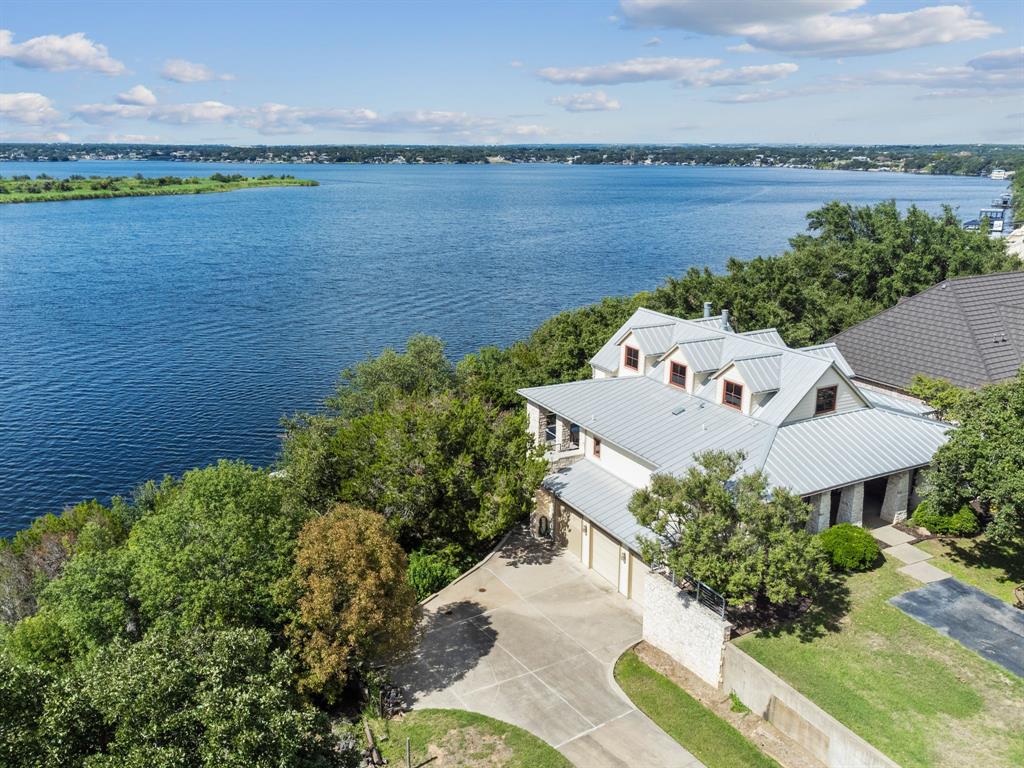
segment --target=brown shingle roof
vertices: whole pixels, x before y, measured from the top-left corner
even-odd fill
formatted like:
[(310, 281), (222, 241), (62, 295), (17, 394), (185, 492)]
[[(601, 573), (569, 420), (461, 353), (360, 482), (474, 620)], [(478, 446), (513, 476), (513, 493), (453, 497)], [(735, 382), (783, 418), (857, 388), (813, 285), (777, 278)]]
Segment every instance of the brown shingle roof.
[(1024, 271), (951, 279), (930, 288), (837, 335), (832, 339), (853, 368), (858, 378), (905, 390), (916, 373), (944, 378), (959, 386), (974, 387), (1011, 378), (1024, 362)]

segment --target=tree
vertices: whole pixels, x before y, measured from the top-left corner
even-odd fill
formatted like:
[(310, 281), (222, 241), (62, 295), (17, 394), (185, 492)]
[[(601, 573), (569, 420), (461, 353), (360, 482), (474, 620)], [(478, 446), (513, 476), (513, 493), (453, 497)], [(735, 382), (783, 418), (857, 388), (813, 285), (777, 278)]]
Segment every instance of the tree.
[(291, 672), (287, 655), (274, 649), (269, 633), (255, 629), (178, 632), (157, 630), (135, 645), (118, 640), (89, 657), (86, 662), (48, 689), (44, 709), (36, 727), (47, 752), (46, 765), (63, 766), (162, 768), (277, 768), (284, 765), (306, 768), (326, 768), (341, 763), (326, 715), (302, 704), (290, 688)]
[(414, 394), (427, 395), (448, 391), (454, 381), (454, 368), (446, 356), (443, 343), (439, 338), (416, 333), (408, 339), (404, 354), (388, 347), (378, 357), (365, 360), (342, 372), (341, 381), (334, 396), (327, 400), (326, 405), (344, 418), (355, 418), (383, 408), (398, 398)]
[(957, 420), (960, 418), (960, 408), (963, 397), (968, 391), (959, 387), (944, 379), (928, 377), (921, 374), (915, 374), (908, 389), (911, 394), (933, 407), (941, 418)]
[(179, 484), (162, 490), (155, 507), (134, 525), (127, 543), (133, 566), (131, 591), (138, 601), (140, 616), (145, 626), (208, 627), (242, 626), (276, 628), (280, 622), (280, 609), (273, 596), (274, 585), (290, 571), (296, 536), (308, 514), (300, 508), (282, 504), (282, 484), (266, 471), (240, 462), (221, 461), (214, 465), (185, 473)]
[(44, 751), (37, 725), (43, 711), (45, 687), (50, 681), (41, 670), (20, 662), (5, 652), (0, 642), (0, 766), (35, 766), (44, 764)]
[(393, 654), (409, 647), (415, 622), (416, 598), (406, 578), (407, 561), (405, 554), (393, 538), (384, 519), (372, 511), (340, 505), (326, 515), (308, 521), (300, 533), (290, 585), (296, 603), (295, 614), (285, 630), (294, 653), (302, 666), (299, 681), (301, 689), (324, 696), (329, 702), (337, 699), (356, 670), (368, 661)]
[(741, 453), (709, 452), (695, 456), (696, 464), (682, 476), (654, 474), (650, 488), (635, 492), (628, 506), (638, 521), (656, 534), (656, 538), (642, 538), (641, 549), (646, 561), (664, 563), (679, 575), (690, 575), (723, 594), (731, 604), (742, 604), (755, 600), (760, 603), (783, 604), (811, 594), (829, 572), (819, 543), (805, 529), (810, 510), (798, 497), (778, 487), (769, 491), (766, 477), (760, 471), (739, 475), (744, 458)]
[(997, 540), (1010, 541), (1024, 536), (1024, 407), (1024, 367), (1013, 380), (963, 393), (956, 406), (959, 427), (950, 433), (948, 442), (936, 452), (927, 476), (926, 497), (940, 514), (953, 515), (965, 504), (978, 501), (984, 511), (993, 516), (986, 531)]

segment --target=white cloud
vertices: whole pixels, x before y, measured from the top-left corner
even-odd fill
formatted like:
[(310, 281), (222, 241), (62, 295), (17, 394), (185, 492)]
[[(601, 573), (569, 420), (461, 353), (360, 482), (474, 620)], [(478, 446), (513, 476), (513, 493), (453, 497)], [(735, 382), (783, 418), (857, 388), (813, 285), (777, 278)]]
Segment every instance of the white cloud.
[(743, 104), (769, 102), (791, 98), (838, 92), (844, 90), (849, 90), (849, 86), (823, 85), (811, 85), (788, 89), (765, 89), (758, 91), (738, 93), (714, 98), (710, 101), (725, 104)]
[(117, 94), (116, 100), (119, 104), (149, 106), (156, 104), (157, 99), (152, 91), (143, 85), (139, 84), (131, 88), (124, 92)]
[(613, 85), (617, 84), (652, 81), (673, 81), (682, 86), (700, 86), (732, 85), (768, 81), (786, 77), (798, 70), (797, 65), (790, 63), (750, 66), (733, 69), (715, 69), (722, 63), (719, 59), (659, 57), (655, 58), (639, 58), (602, 65), (571, 68), (548, 67), (538, 71), (539, 77), (553, 83), (598, 84)]
[(26, 125), (44, 125), (54, 123), (61, 119), (61, 113), (53, 107), (53, 100), (39, 93), (18, 92), (16, 93), (0, 93), (0, 120), (7, 120)]
[(65, 143), (71, 141), (71, 137), (66, 133), (58, 131), (53, 132), (15, 131), (13, 132), (0, 132), (0, 141), (11, 142), (50, 143)]
[(758, 50), (749, 43), (742, 43), (737, 45), (727, 46), (728, 51), (736, 53), (754, 53)]
[(522, 68), (525, 63), (520, 60), (511, 60), (508, 65), (513, 68)]
[(181, 59), (171, 59), (165, 61), (160, 75), (165, 79), (181, 83), (203, 82), (217, 80), (234, 80), (236, 76), (229, 74), (218, 74), (204, 64), (196, 63)]
[(957, 5), (939, 5), (899, 13), (859, 14), (848, 12), (864, 5), (865, 0), (805, 0), (801, 2), (766, 2), (759, 0), (620, 0), (623, 12), (629, 21), (638, 26), (681, 28), (708, 34), (744, 37), (747, 43), (757, 48), (805, 56), (833, 57), (877, 54), (931, 45), (983, 38), (1002, 31), (974, 13), (970, 8)]
[(893, 85), (916, 86), (933, 89), (929, 97), (936, 98), (944, 96), (979, 96), (992, 97), (1004, 95), (1019, 95), (1019, 90), (1024, 88), (1024, 47), (989, 52), (975, 58), (963, 65), (913, 70), (882, 70), (860, 76), (843, 78), (842, 81), (867, 85)]
[(561, 106), (569, 112), (613, 111), (620, 109), (621, 105), (617, 100), (610, 98), (602, 91), (594, 91), (555, 97), (549, 100), (552, 105)]
[(134, 134), (108, 133), (106, 134), (89, 134), (84, 137), (84, 141), (100, 143), (138, 144), (151, 143), (159, 143), (160, 137), (155, 135), (139, 134)]
[(379, 121), (379, 116), (376, 112), (366, 109), (309, 109), (274, 103), (266, 103), (248, 112), (242, 120), (246, 125), (254, 128), (264, 135), (307, 133), (319, 126), (353, 130), (363, 130)]
[(502, 130), (503, 135), (521, 138), (534, 138), (543, 137), (551, 134), (551, 129), (544, 126), (532, 124), (520, 125), (510, 126)]
[(660, 37), (654, 36), (649, 39), (642, 44), (646, 47), (655, 47), (661, 44), (662, 41)]
[(167, 124), (180, 125), (199, 123), (220, 123), (234, 118), (241, 113), (238, 108), (216, 101), (204, 101), (204, 102), (147, 106), (128, 104), (87, 104), (76, 106), (72, 111), (73, 115), (86, 122), (97, 124), (107, 124), (119, 119), (143, 119)]
[(43, 69), (54, 72), (78, 69), (90, 70), (107, 75), (120, 75), (126, 71), (124, 64), (110, 57), (106, 46), (93, 42), (80, 32), (64, 36), (46, 35), (32, 38), (22, 43), (13, 43), (13, 31), (0, 28), (0, 60), (9, 60), (20, 67)]
[(977, 70), (1024, 70), (1024, 46), (988, 52), (967, 62), (967, 66)]

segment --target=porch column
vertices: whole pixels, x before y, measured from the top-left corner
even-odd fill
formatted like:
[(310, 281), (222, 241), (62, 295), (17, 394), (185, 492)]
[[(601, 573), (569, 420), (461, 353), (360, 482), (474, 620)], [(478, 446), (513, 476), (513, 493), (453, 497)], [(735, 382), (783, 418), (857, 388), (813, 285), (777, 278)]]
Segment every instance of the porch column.
[(863, 482), (850, 485), (842, 488), (837, 519), (837, 523), (850, 523), (856, 526), (863, 526), (864, 493), (865, 487)]
[(817, 533), (826, 529), (829, 527), (831, 506), (831, 492), (822, 493), (811, 497), (810, 502), (812, 510), (808, 520), (807, 527), (808, 532), (812, 533)]
[(887, 483), (880, 513), (881, 518), (891, 523), (906, 520), (910, 487), (910, 481), (911, 471), (905, 471), (888, 476)]

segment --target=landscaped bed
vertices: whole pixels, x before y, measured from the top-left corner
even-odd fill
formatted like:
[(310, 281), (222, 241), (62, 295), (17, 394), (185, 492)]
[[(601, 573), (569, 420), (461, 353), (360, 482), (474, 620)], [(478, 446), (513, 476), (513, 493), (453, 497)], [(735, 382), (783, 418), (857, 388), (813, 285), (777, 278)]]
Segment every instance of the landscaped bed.
[(615, 679), (633, 703), (674, 739), (709, 768), (779, 768), (776, 762), (763, 754), (738, 731), (671, 681), (648, 666), (632, 650), (627, 652), (617, 661), (614, 672)]
[(932, 539), (921, 542), (916, 546), (934, 556), (929, 563), (947, 572), (964, 582), (1009, 603), (1014, 604), (1014, 589), (1024, 582), (1024, 542), (1001, 544), (994, 542), (982, 535), (975, 539)]
[(1020, 729), (1024, 711), (1024, 681), (908, 616), (886, 602), (890, 597), (920, 585), (895, 570), (900, 564), (887, 558), (884, 565), (873, 571), (852, 575), (846, 580), (849, 596), (840, 594), (791, 625), (742, 637), (736, 644), (905, 768), (982, 765), (992, 768), (1024, 765), (1024, 741)]
[(554, 748), (522, 729), (507, 723), (468, 711), (440, 709), (425, 709), (414, 711), (391, 721), (372, 721), (372, 728), (383, 756), (394, 766), (405, 766), (406, 737), (410, 739), (412, 766), (419, 766), (429, 760), (431, 768), (550, 768), (571, 768), (571, 763)]

